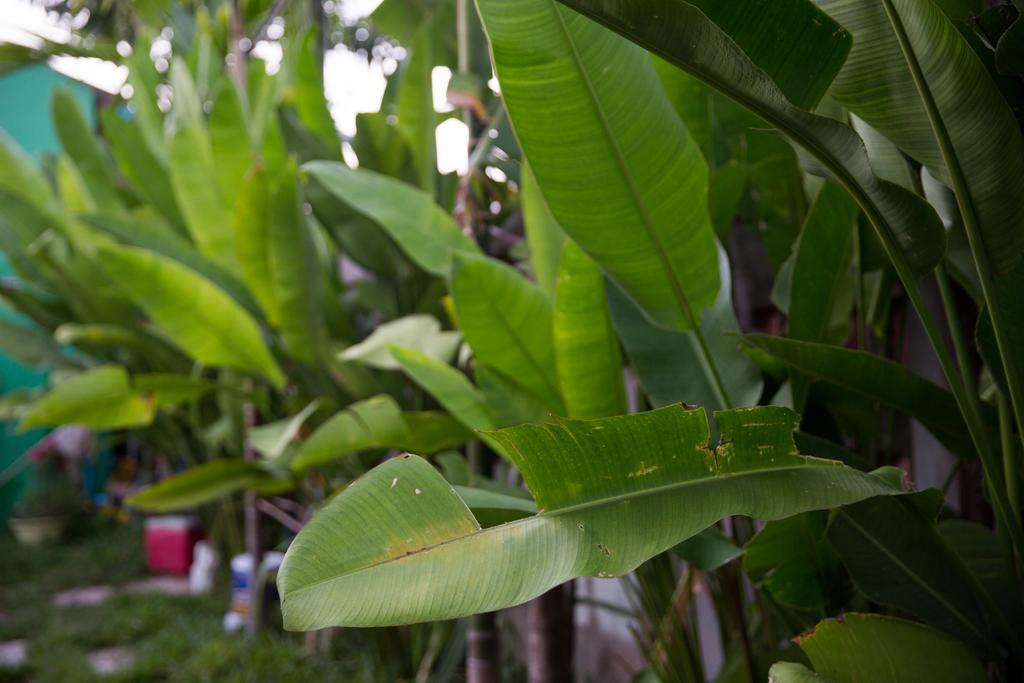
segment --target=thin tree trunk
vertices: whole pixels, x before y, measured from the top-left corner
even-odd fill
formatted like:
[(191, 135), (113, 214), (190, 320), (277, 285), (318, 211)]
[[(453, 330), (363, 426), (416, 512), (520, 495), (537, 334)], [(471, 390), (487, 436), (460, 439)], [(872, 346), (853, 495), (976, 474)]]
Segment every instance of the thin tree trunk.
[[(261, 590), (257, 595), (257, 582), (262, 555), (260, 537), (259, 514), (256, 491), (246, 490), (244, 498), (244, 516), (246, 553), (251, 560), (248, 582), (250, 598), (249, 603), (249, 610), (246, 621), (246, 631), (249, 636), (255, 635), (259, 628), (260, 602), (263, 598)], [(249, 435), (256, 422), (256, 408), (249, 400), (243, 404), (244, 424), (244, 457), (246, 461), (256, 461), (257, 455), (250, 442)]]
[(529, 603), (528, 664), (528, 679), (530, 683), (571, 683), (574, 679), (574, 618), (575, 584), (571, 581), (554, 588)]
[(232, 5), (232, 10), (229, 22), (230, 33), (228, 51), (230, 58), (227, 63), (227, 69), (232, 79), (236, 82), (241, 92), (245, 93), (246, 79), (246, 69), (247, 47), (242, 41), (245, 36), (241, 0), (233, 0)]
[(488, 613), (475, 615), (470, 618), (470, 625), (467, 636), (466, 679), (468, 683), (499, 683), (500, 679), (499, 650), (496, 622), (496, 613)]
[[(472, 615), (466, 635), (466, 683), (498, 683), (500, 679), (499, 643), (496, 619), (496, 613)], [(466, 443), (468, 465), (475, 472), (487, 471), (486, 453), (482, 452), (480, 441), (474, 439)]]

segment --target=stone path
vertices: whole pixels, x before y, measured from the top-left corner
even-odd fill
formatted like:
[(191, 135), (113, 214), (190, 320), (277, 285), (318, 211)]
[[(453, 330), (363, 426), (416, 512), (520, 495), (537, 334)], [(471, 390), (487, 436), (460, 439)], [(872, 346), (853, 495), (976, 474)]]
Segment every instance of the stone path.
[(20, 639), (18, 640), (0, 642), (0, 668), (9, 669), (15, 669), (24, 665), (27, 660), (27, 644), (25, 640)]
[(102, 604), (114, 594), (114, 590), (111, 586), (103, 585), (72, 588), (55, 594), (50, 602), (57, 607), (82, 606), (96, 606)]
[(110, 648), (94, 651), (87, 656), (87, 660), (90, 666), (97, 675), (110, 675), (127, 669), (135, 661), (135, 652), (127, 646), (116, 646)]
[(191, 591), (188, 577), (168, 576), (154, 576), (129, 583), (122, 588), (121, 593), (160, 593), (170, 595), (189, 595)]
[[(108, 585), (99, 585), (74, 588), (57, 593), (51, 598), (51, 604), (56, 607), (90, 607), (100, 605), (115, 595), (138, 593), (159, 593), (171, 595), (186, 595), (190, 593), (188, 577), (164, 576), (155, 576), (134, 581), (117, 589)], [(117, 673), (131, 666), (136, 656), (134, 650), (127, 646), (118, 646), (90, 652), (87, 657), (90, 666), (97, 675), (103, 676)], [(28, 660), (28, 647), (25, 639), (0, 642), (0, 670), (16, 669), (26, 664)]]
[(171, 595), (186, 595), (190, 593), (188, 577), (164, 576), (155, 576), (134, 581), (118, 589), (112, 587), (108, 585), (100, 585), (74, 588), (55, 594), (52, 599), (52, 604), (57, 607), (80, 606), (95, 606), (101, 604), (116, 594), (145, 593), (159, 593)]

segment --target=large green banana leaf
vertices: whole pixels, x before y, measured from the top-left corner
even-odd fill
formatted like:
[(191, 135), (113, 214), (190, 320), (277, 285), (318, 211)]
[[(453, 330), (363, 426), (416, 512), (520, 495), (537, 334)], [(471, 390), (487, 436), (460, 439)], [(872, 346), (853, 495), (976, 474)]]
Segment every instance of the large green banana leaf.
[(349, 205), (310, 174), (308, 182), (304, 183), (304, 197), (312, 206), (315, 217), (324, 227), (343, 253), (365, 268), (381, 276), (393, 278), (406, 276), (416, 267), (393, 239), (378, 224)]
[(588, 421), (564, 420), (556, 424), (517, 426), (490, 434), (516, 462), (535, 498), (539, 514), (483, 531), (467, 506), (436, 469), (415, 455), (389, 460), (355, 482), (316, 515), (290, 546), (278, 579), (286, 628), (307, 631), (331, 625), (376, 626), (452, 618), (516, 605), (576, 576), (618, 576), (727, 516), (737, 514), (772, 519), (900, 491), (884, 473), (864, 474), (836, 462), (798, 455), (791, 436), (799, 416), (786, 408), (768, 407), (727, 411), (716, 415), (722, 442), (711, 450), (706, 412), (675, 405), (650, 412)]
[(530, 261), (535, 279), (539, 287), (552, 298), (554, 297), (562, 249), (566, 238), (565, 233), (552, 214), (529, 165), (524, 162), (521, 173), (520, 199), (522, 208), (525, 233), (530, 252)]
[(214, 382), (186, 375), (170, 373), (145, 373), (134, 375), (131, 380), (136, 392), (153, 397), (157, 408), (173, 405), (195, 400), (212, 391), (219, 388), (229, 389), (231, 387), (219, 385)]
[(199, 88), (189, 68), (187, 61), (181, 56), (175, 56), (172, 60), (168, 76), (169, 83), (172, 87), (173, 95), (172, 106), (167, 118), (169, 125), (167, 134), (172, 136), (177, 131), (190, 127), (197, 126), (204, 129), (205, 121), (203, 105), (199, 92)]
[(875, 614), (846, 613), (841, 619), (828, 619), (818, 624), (813, 630), (797, 639), (798, 644), (814, 666), (814, 672), (797, 663), (778, 663), (772, 667), (768, 678), (773, 683), (857, 683), (869, 681), (873, 683), (905, 683), (912, 681), (935, 683), (983, 683), (988, 680), (981, 662), (960, 642), (926, 626), (901, 619)]
[(35, 206), (43, 206), (53, 203), (53, 191), (39, 164), (4, 131), (0, 129), (0, 189), (16, 194)]
[(928, 272), (941, 260), (945, 247), (945, 237), (942, 225), (934, 211), (920, 198), (900, 187), (878, 179), (873, 173), (861, 140), (851, 128), (830, 119), (812, 114), (792, 104), (771, 78), (744, 52), (742, 47), (695, 6), (683, 0), (658, 0), (642, 3), (625, 0), (558, 0), (610, 27), (682, 69), (691, 73), (758, 115), (815, 158), (829, 174), (850, 192), (877, 230), (889, 256), (904, 280)]
[[(839, 558), (826, 540), (825, 534), (827, 514), (815, 511), (767, 523), (743, 548), (743, 567), (749, 577), (771, 596), (773, 601), (784, 607), (810, 611), (819, 616), (830, 613), (835, 607), (843, 604), (842, 598), (848, 590)], [(840, 600), (833, 596), (838, 593)]]
[(1018, 635), (1023, 634), (1022, 621), (1024, 617), (1024, 601), (1013, 587), (1016, 576), (1016, 570), (1007, 553), (1013, 549), (1004, 543), (997, 532), (979, 523), (960, 519), (943, 519), (936, 527), (946, 546), (954, 551), (976, 582), (979, 591), (983, 591), (1002, 614), (1007, 623), (1011, 624)]
[(63, 323), (53, 331), (53, 337), (57, 342), (86, 349), (101, 349), (105, 351), (115, 348), (144, 357), (158, 367), (187, 371), (191, 363), (187, 356), (181, 352), (159, 335), (147, 330), (132, 329), (123, 325), (107, 324), (91, 324)]
[(318, 27), (311, 26), (301, 35), (296, 38), (294, 70), (294, 89), (292, 93), (293, 104), (299, 119), (308, 130), (315, 135), (325, 148), (331, 152), (332, 158), (337, 158), (339, 151), (339, 136), (325, 97), (323, 85), (324, 79), (322, 65), (323, 59), (319, 42), (323, 38)]
[(447, 364), (413, 349), (391, 346), (390, 351), (392, 356), (404, 371), (408, 375), (443, 406), (451, 415), (471, 430), (493, 430), (496, 425), (480, 392), (463, 373)]
[(435, 203), (431, 195), (401, 181), (366, 170), (353, 170), (341, 163), (316, 161), (305, 164), (302, 169), (309, 173), (323, 188), (375, 222), (393, 238), (412, 260), (429, 273), (441, 276), (448, 272), (449, 251), (476, 253), (480, 251), (476, 243), (459, 229), (449, 213)]
[(471, 438), (471, 433), (454, 420), (440, 413), (404, 413), (390, 395), (380, 395), (353, 404), (333, 416), (322, 425), (301, 445), (290, 466), (297, 471), (328, 463), (345, 455), (372, 448), (391, 448), (429, 453), (437, 452)]
[[(790, 304), (788, 312), (788, 336), (802, 341), (839, 343), (844, 340), (830, 337), (829, 330), (837, 300), (850, 288), (849, 270), (853, 241), (857, 224), (858, 208), (846, 192), (832, 182), (825, 182), (819, 191), (802, 228), (793, 264)], [(839, 317), (848, 318), (848, 307)]]
[(864, 120), (881, 133), (895, 142), (911, 157), (937, 171), (944, 172), (944, 165), (924, 108), (885, 12), (883, 3), (870, 0), (812, 0), (824, 11), (843, 26), (853, 38), (853, 44), (848, 57), (832, 84), (829, 92), (838, 102)]
[(541, 399), (514, 381), (505, 377), (502, 373), (481, 362), (474, 362), (473, 373), (478, 387), (484, 399), (488, 412), (493, 418), (498, 428), (506, 427), (531, 422), (543, 422), (550, 418), (551, 410)]
[(135, 119), (129, 120), (122, 118), (113, 106), (103, 110), (100, 115), (105, 136), (116, 160), (119, 171), (158, 212), (172, 224), (180, 235), (185, 236), (187, 230), (170, 181), (167, 160), (156, 155), (144, 138), (141, 128), (141, 107), (139, 103), (142, 99), (137, 90), (132, 102), (137, 106)]
[(216, 460), (195, 466), (180, 474), (166, 478), (156, 484), (147, 487), (126, 500), (127, 504), (140, 509), (157, 512), (166, 512), (182, 510), (205, 504), (246, 488), (266, 487), (269, 491), (278, 486), (286, 490), (291, 487), (291, 481), (274, 479), (270, 473), (259, 465), (236, 458)]
[[(744, 51), (779, 87), (789, 100), (800, 107), (811, 109), (815, 107), (843, 65), (853, 41), (846, 29), (812, 4), (809, 0), (775, 0), (769, 3), (758, 0), (732, 0), (726, 3), (715, 0), (692, 0), (691, 4), (697, 7), (739, 44)], [(800, 36), (794, 40), (780, 40), (779, 35)]]
[(261, 167), (255, 167), (238, 189), (238, 197), (234, 207), (233, 228), (241, 278), (258, 303), (261, 310), (271, 324), (277, 326), (281, 317), (280, 308), (277, 300), (269, 255), (270, 246), (271, 192), (272, 179), (268, 171)]
[(0, 350), (9, 358), (25, 366), (37, 368), (75, 368), (76, 364), (73, 359), (65, 356), (59, 345), (66, 342), (53, 335), (43, 328), (6, 319), (0, 319)]
[(722, 282), (715, 304), (705, 312), (701, 325), (703, 336), (720, 372), (720, 377), (727, 396), (722, 396), (710, 378), (692, 335), (654, 326), (614, 283), (608, 282), (607, 293), (613, 320), (632, 368), (653, 405), (657, 407), (680, 402), (722, 409), (728, 408), (730, 400), (735, 405), (752, 405), (758, 403), (763, 386), (760, 370), (738, 347), (739, 326), (733, 309), (730, 266), (724, 250), (720, 250), (719, 266)]
[(100, 259), (107, 272), (124, 286), (124, 290), (181, 349), (205, 364), (231, 367), (264, 376), (277, 386), (283, 385), (286, 379), (263, 340), (261, 331), (255, 320), (229, 296), (208, 280), (177, 262), (149, 251), (132, 247), (103, 246), (100, 250)]
[(250, 134), (247, 114), (244, 108), (242, 95), (234, 78), (223, 78), (213, 101), (213, 106), (208, 123), (212, 156), (218, 184), (226, 205), (229, 209), (235, 206), (239, 191), (247, 173), (253, 165), (254, 157)]
[(438, 33), (445, 33), (436, 26), (437, 17), (435, 11), (427, 11), (412, 41), (408, 44), (409, 56), (403, 63), (398, 83), (399, 89), (395, 108), (398, 119), (397, 126), (409, 144), (420, 189), (434, 196), (435, 179), (438, 174), (437, 165), (437, 146), (435, 134), (439, 117), (434, 108), (432, 82), (432, 71), (436, 63), (434, 59), (435, 43), (440, 39)]
[(65, 88), (59, 88), (54, 91), (52, 101), (53, 119), (54, 127), (58, 134), (62, 148), (70, 157), (74, 163), (97, 206), (104, 210), (115, 211), (122, 207), (122, 203), (117, 194), (111, 163), (80, 107), (76, 98)]
[(843, 104), (946, 180), (960, 197), (962, 211), (971, 212), (979, 226), (986, 253), (996, 275), (1009, 271), (1024, 254), (1024, 232), (1017, 228), (1024, 223), (1024, 144), (1014, 116), (978, 55), (933, 0), (819, 0), (819, 4), (854, 34), (854, 49), (836, 84), (838, 98)]
[(313, 401), (296, 414), (280, 420), (254, 427), (249, 430), (248, 438), (251, 445), (259, 454), (271, 460), (275, 460), (281, 457), (299, 434), (303, 425), (316, 410), (319, 406), (319, 399)]
[[(1021, 296), (1015, 287), (1006, 292), (1006, 284), (1024, 254), (1024, 160), (1024, 141), (1013, 113), (978, 56), (945, 15), (931, 1), (883, 0), (885, 10), (925, 108), (943, 158), (950, 186), (954, 192), (991, 320), (1018, 429), (1024, 430), (1024, 369), (1018, 365), (1012, 328), (1020, 325), (1003, 311)], [(1020, 524), (999, 484), (995, 460), (985, 450), (985, 476), (993, 490), (994, 504), (1002, 525), (1007, 527), (1019, 551), (1024, 539)]]
[(869, 353), (826, 344), (814, 343), (765, 335), (746, 335), (744, 339), (795, 370), (856, 392), (915, 418), (948, 448), (962, 457), (971, 458), (977, 455), (968, 434), (966, 426), (952, 394), (903, 366), (885, 358)]
[(827, 536), (858, 588), (874, 602), (896, 608), (960, 639), (982, 653), (993, 657), (998, 651), (997, 642), (966, 569), (937, 531), (935, 520), (943, 504), (942, 492), (933, 489), (899, 500), (875, 499), (841, 507), (833, 513)]
[(478, 0), (478, 7), (491, 44), (495, 69), (514, 130), (551, 210), (560, 225), (601, 268), (612, 276), (656, 323), (685, 331), (697, 326), (702, 310), (713, 303), (719, 284), (715, 243), (707, 207), (708, 169), (699, 148), (675, 113), (646, 52), (550, 0)]
[(296, 358), (313, 365), (323, 358), (326, 337), (322, 280), (312, 229), (303, 212), (298, 189), (297, 170), (290, 159), (271, 182), (271, 200), (267, 233), (267, 256), (279, 321), (280, 334), (288, 351)]
[(450, 288), (458, 319), (466, 340), (480, 361), (499, 371), (543, 400), (549, 408), (562, 412), (562, 400), (557, 383), (552, 331), (552, 303), (539, 288), (528, 281), (511, 266), (487, 256), (455, 252), (452, 257)]
[(177, 130), (169, 144), (170, 176), (175, 197), (180, 208), (190, 235), (200, 252), (232, 272), (238, 271), (231, 216), (218, 187), (206, 130), (197, 124)]
[(627, 407), (622, 362), (618, 339), (613, 328), (606, 300), (603, 275), (591, 259), (573, 241), (566, 241), (558, 275), (553, 320), (553, 337), (558, 381), (568, 416), (578, 418), (595, 418), (626, 413)]
[[(788, 336), (803, 341), (841, 343), (849, 330), (841, 330), (842, 337), (830, 333), (830, 325), (836, 315), (845, 321), (849, 318), (850, 293), (854, 284), (850, 277), (850, 262), (859, 209), (847, 192), (833, 183), (826, 181), (819, 191), (803, 225), (794, 256), (790, 289), (791, 293), (788, 314)], [(795, 409), (803, 411), (808, 382), (806, 376), (793, 372), (791, 382)], [(846, 294), (845, 307), (837, 311), (837, 305)]]
[[(864, 142), (872, 168), (879, 178), (895, 183), (909, 190), (917, 192), (921, 184), (920, 174), (907, 157), (893, 142), (856, 115), (850, 114), (851, 125)], [(946, 219), (942, 212), (937, 210), (941, 219), (946, 223)]]
[(152, 251), (178, 262), (206, 278), (223, 290), (249, 312), (258, 317), (260, 313), (256, 300), (239, 278), (212, 260), (200, 254), (192, 244), (156, 215), (149, 213), (140, 213), (130, 217), (108, 214), (93, 214), (82, 217), (89, 225), (112, 237), (119, 243)]
[(132, 54), (127, 60), (129, 68), (128, 81), (133, 91), (133, 103), (140, 141), (148, 148), (148, 155), (158, 160), (161, 166), (167, 166), (167, 153), (164, 138), (164, 120), (157, 103), (157, 86), (162, 79), (149, 55), (154, 36), (145, 30), (137, 39)]
[(449, 331), (442, 331), (440, 322), (429, 314), (414, 314), (378, 325), (369, 336), (358, 343), (345, 349), (340, 355), (341, 360), (361, 362), (372, 367), (391, 370), (400, 368), (400, 364), (391, 354), (390, 347), (395, 346), (413, 349), (430, 357), (446, 362), (452, 358), (460, 345), (462, 336), (459, 332)]
[(132, 387), (127, 373), (122, 366), (110, 366), (98, 367), (70, 378), (59, 384), (32, 405), (19, 424), (20, 431), (42, 426), (55, 427), (67, 424), (78, 424), (94, 429), (110, 429), (145, 426), (151, 422), (155, 413), (155, 401), (142, 395)]
[[(87, 185), (77, 166), (65, 152), (57, 155), (54, 171), (58, 194), (60, 195), (65, 210), (74, 213), (90, 212), (96, 210), (97, 200), (93, 193)], [(70, 227), (77, 233), (82, 229), (78, 223), (71, 223)]]
[(183, 59), (175, 57), (170, 70), (170, 81), (174, 94), (173, 106), (168, 117), (169, 122), (167, 144), (169, 155), (169, 173), (172, 187), (190, 236), (200, 252), (233, 272), (238, 269), (229, 207), (220, 189), (210, 138), (196, 84)]

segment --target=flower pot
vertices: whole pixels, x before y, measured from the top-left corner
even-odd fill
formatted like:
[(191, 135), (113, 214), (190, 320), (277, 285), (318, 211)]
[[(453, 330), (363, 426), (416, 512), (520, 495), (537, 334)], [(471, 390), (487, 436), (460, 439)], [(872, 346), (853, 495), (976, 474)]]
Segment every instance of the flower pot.
[(32, 546), (59, 541), (67, 522), (67, 517), (63, 515), (53, 516), (25, 517), (11, 517), (8, 522), (16, 538), (21, 544)]

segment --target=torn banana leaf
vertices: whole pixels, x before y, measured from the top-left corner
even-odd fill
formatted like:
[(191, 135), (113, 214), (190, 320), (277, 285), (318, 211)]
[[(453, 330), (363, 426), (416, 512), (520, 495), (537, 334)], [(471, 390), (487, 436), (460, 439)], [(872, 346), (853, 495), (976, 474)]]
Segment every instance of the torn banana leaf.
[(771, 407), (733, 410), (715, 414), (721, 443), (709, 448), (710, 429), (705, 411), (674, 405), (645, 413), (587, 421), (564, 420), (556, 424), (523, 425), (489, 433), (514, 460), (535, 498), (538, 514), (483, 530), (464, 499), (427, 461), (412, 455), (392, 459), (376, 467), (328, 503), (295, 539), (287, 553), (278, 580), (286, 628), (309, 631), (332, 625), (381, 626), (454, 618), (518, 605), (569, 579), (580, 576), (610, 577), (625, 574), (647, 559), (691, 537), (727, 515), (742, 515), (770, 519), (900, 492), (890, 470), (866, 474), (832, 461), (799, 455), (792, 438), (800, 416), (787, 408)]

